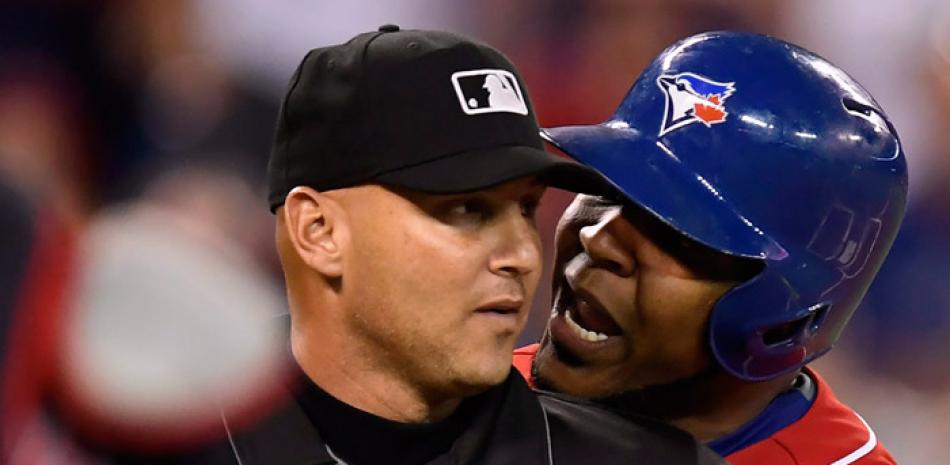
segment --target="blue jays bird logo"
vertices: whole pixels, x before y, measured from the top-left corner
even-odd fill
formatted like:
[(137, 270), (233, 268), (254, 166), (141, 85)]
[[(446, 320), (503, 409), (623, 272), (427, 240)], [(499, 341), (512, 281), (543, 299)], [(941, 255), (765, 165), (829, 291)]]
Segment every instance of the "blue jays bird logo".
[(709, 127), (713, 124), (724, 122), (728, 113), (724, 105), (725, 100), (735, 92), (734, 82), (723, 83), (692, 73), (686, 72), (674, 75), (662, 75), (657, 78), (657, 83), (666, 95), (665, 114), (659, 136), (692, 123), (699, 122)]

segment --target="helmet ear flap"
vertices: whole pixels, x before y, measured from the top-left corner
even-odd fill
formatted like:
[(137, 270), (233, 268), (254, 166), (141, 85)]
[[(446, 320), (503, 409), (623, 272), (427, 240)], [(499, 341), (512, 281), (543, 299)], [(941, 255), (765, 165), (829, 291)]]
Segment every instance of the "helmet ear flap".
[[(802, 307), (800, 296), (793, 291), (777, 272), (767, 267), (760, 275), (726, 293), (715, 305), (710, 316), (709, 329), (709, 340), (714, 356), (727, 371), (739, 378), (752, 381), (766, 380), (797, 369), (820, 354), (808, 353), (807, 345), (818, 333), (832, 305), (828, 301)], [(764, 308), (781, 309), (777, 311), (763, 311)]]

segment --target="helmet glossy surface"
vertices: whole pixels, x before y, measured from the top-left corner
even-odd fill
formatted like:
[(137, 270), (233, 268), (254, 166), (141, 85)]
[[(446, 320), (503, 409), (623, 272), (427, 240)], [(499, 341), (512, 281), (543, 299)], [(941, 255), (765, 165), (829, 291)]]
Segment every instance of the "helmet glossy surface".
[(597, 125), (545, 129), (545, 138), (582, 163), (598, 169), (631, 200), (687, 236), (724, 253), (761, 259), (766, 265), (760, 274), (730, 291), (715, 304), (709, 322), (709, 340), (716, 359), (729, 371), (742, 379), (765, 380), (799, 368), (831, 348), (866, 291), (890, 247), (904, 213), (907, 189), (907, 168), (898, 135), (882, 110), (866, 90), (840, 69), (807, 50), (771, 37), (745, 33), (715, 32), (688, 37), (665, 50), (642, 73), (610, 120)]

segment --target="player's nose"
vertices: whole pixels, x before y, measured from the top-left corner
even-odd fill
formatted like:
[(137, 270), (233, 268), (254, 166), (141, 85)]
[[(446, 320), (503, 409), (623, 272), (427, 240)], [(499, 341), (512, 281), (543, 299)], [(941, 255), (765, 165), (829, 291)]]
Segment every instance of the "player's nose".
[(580, 228), (579, 235), (581, 245), (592, 260), (595, 266), (601, 267), (621, 276), (630, 276), (635, 270), (636, 262), (632, 251), (625, 247), (621, 239), (617, 234), (624, 219), (621, 214), (622, 210), (619, 206), (604, 212), (596, 223)]

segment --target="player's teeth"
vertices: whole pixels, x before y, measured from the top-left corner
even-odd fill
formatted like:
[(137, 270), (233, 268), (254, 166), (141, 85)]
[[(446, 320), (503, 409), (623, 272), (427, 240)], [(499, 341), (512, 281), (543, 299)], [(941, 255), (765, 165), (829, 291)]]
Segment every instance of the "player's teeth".
[(599, 342), (607, 339), (607, 335), (597, 332), (588, 330), (580, 326), (572, 317), (570, 310), (565, 311), (566, 320), (569, 326), (579, 338), (589, 342)]

